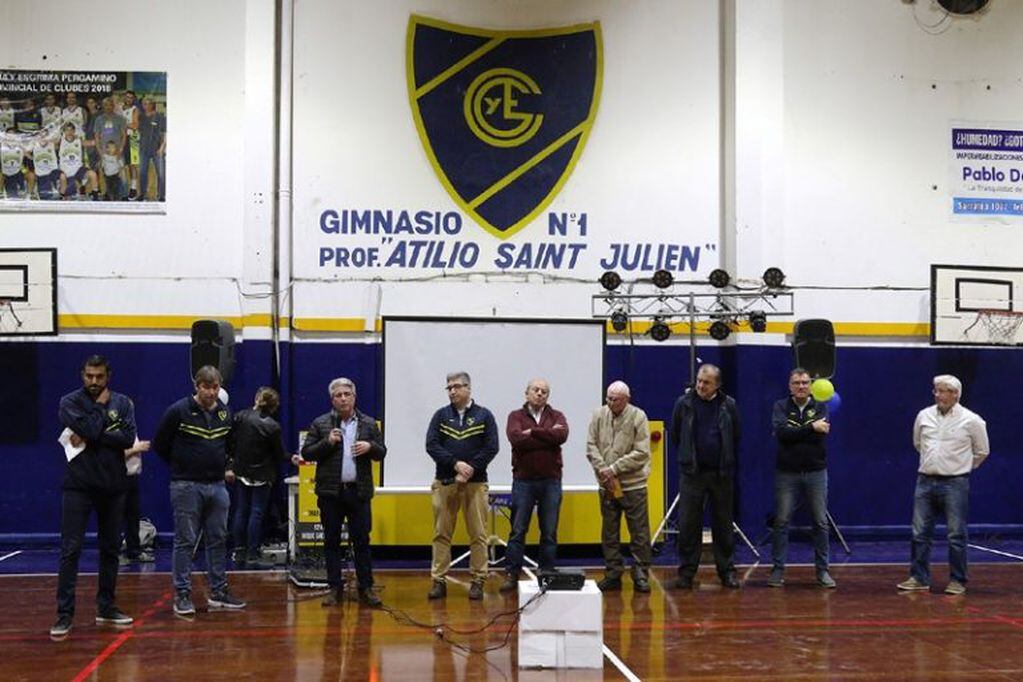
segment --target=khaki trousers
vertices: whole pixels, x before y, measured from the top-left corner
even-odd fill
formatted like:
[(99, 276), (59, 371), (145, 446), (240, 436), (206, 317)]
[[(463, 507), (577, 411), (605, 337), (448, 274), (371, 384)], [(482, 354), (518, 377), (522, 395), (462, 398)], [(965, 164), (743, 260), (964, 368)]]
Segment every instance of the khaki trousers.
[(489, 484), (485, 483), (455, 483), (444, 485), (436, 479), (431, 486), (434, 521), (434, 535), (432, 545), (432, 555), (431, 578), (443, 581), (451, 566), (451, 538), (455, 528), (459, 509), (463, 512), (470, 541), (470, 566), (472, 581), (486, 580), (488, 569), (488, 532), (486, 526)]

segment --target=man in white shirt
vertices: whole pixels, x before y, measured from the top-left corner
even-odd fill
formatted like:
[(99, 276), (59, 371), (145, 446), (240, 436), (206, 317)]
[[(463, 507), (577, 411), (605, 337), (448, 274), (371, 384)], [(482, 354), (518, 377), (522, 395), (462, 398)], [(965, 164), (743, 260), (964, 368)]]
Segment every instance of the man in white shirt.
[(985, 422), (980, 416), (959, 404), (962, 383), (953, 375), (940, 375), (933, 378), (935, 404), (918, 412), (913, 430), (913, 440), (920, 457), (914, 500), (912, 531), (910, 578), (898, 584), (898, 589), (906, 591), (930, 590), (930, 552), (935, 519), (943, 512), (946, 518), (951, 579), (945, 590), (945, 594), (960, 595), (965, 593), (967, 581), (967, 522), (970, 472), (981, 464), (990, 452)]

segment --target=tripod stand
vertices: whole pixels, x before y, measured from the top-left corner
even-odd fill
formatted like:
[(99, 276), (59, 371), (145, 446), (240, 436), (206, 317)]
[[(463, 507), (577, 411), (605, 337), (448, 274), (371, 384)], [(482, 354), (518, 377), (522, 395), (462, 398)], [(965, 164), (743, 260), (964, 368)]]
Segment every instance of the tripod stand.
[[(505, 560), (505, 556), (497, 557), (496, 547), (500, 546), (507, 547), (507, 542), (496, 533), (496, 524), (498, 514), (502, 515), (511, 524), (512, 520), (509, 511), (511, 507), (511, 497), (504, 494), (488, 494), (488, 503), (490, 522), (490, 533), (487, 540), (488, 560), (488, 567), (495, 567)], [(472, 550), (465, 552), (452, 560), (451, 565), (455, 565), (469, 557)], [(534, 568), (538, 566), (537, 562), (523, 554), (524, 561)]]
[[(669, 532), (677, 534), (678, 530), (673, 528), (669, 529), (666, 528), (671, 521), (673, 513), (680, 501), (680, 492), (675, 497), (669, 508), (665, 514), (652, 537), (651, 544), (655, 544), (662, 531), (666, 536)], [(749, 539), (739, 526), (738, 524), (733, 521), (732, 526), (734, 531), (758, 559), (762, 556), (754, 544)]]

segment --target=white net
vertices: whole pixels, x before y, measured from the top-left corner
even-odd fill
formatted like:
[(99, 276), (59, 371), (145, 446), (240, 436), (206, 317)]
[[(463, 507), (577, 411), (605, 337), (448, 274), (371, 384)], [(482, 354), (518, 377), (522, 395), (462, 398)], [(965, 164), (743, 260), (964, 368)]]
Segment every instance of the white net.
[(1023, 321), (1023, 312), (988, 309), (979, 311), (975, 323), (979, 322), (988, 334), (990, 343), (1002, 345), (1012, 345), (1016, 343), (1017, 333)]

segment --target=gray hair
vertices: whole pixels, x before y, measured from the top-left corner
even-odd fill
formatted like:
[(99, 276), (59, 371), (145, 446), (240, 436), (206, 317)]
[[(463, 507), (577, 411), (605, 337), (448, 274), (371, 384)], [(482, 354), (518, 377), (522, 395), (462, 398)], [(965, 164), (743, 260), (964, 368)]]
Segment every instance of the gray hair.
[(962, 392), (962, 385), (960, 380), (955, 376), (948, 374), (938, 375), (933, 378), (933, 384), (936, 389), (939, 386), (944, 386), (956, 392), (961, 398)]
[(328, 394), (332, 399), (336, 389), (342, 386), (346, 386), (350, 388), (353, 395), (357, 394), (356, 386), (352, 380), (344, 377), (340, 377), (331, 381), (328, 388)]
[(454, 371), (448, 373), (446, 376), (446, 381), (450, 382), (454, 380), (471, 386), (471, 379), (469, 374), (465, 371)]
[(622, 394), (628, 397), (631, 397), (630, 387), (623, 381), (617, 380), (608, 385), (607, 393), (613, 393)]

